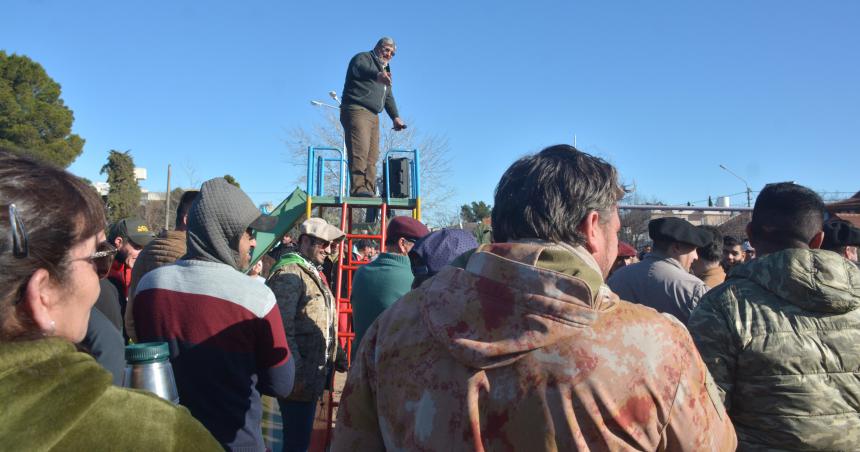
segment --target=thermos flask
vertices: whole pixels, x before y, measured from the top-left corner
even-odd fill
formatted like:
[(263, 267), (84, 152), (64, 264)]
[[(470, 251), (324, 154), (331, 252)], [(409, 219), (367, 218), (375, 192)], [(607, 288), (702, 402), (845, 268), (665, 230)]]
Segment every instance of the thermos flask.
[(179, 398), (175, 383), (173, 370), (169, 360), (169, 351), (168, 344), (164, 342), (142, 343), (125, 346), (125, 358), (127, 362), (123, 378), (123, 387), (142, 389), (153, 393), (162, 398), (175, 404), (179, 404)]

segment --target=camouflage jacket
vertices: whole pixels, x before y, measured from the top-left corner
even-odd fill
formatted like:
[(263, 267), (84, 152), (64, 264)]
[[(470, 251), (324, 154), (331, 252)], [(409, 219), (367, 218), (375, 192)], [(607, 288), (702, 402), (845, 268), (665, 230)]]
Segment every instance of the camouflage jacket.
[(371, 326), (357, 353), (341, 400), (332, 451), (375, 450), (651, 450), (734, 451), (736, 436), (708, 372), (683, 324), (646, 307), (621, 301), (605, 285), (594, 258), (583, 249), (542, 242), (485, 245), (467, 259), (464, 268), (450, 266), (394, 304)]
[(294, 388), (287, 400), (306, 401), (316, 401), (321, 395), (326, 383), (326, 376), (336, 357), (337, 329), (337, 317), (335, 313), (335, 301), (333, 295), (315, 267), (296, 253), (290, 253), (283, 256), (268, 279), (267, 284), (275, 295), (281, 314), (287, 339), (296, 367)]
[(691, 317), (688, 327), (724, 398), (726, 407), (736, 427), (741, 449), (844, 450), (860, 450), (860, 308), (860, 272), (849, 262), (834, 252), (819, 250), (790, 249), (763, 256), (733, 269), (726, 282), (707, 293)]

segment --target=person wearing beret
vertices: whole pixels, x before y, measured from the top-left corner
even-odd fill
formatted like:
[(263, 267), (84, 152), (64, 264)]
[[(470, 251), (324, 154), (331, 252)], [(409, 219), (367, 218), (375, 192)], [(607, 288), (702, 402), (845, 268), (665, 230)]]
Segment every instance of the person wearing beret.
[(697, 258), (697, 248), (707, 245), (712, 239), (712, 234), (695, 226), (683, 219), (672, 217), (666, 217), (653, 220), (649, 223), (649, 234), (653, 242), (653, 251), (640, 262), (620, 269), (611, 276), (607, 282), (610, 287), (621, 299), (651, 307), (660, 312), (671, 314), (686, 324), (691, 312), (708, 288), (700, 279), (690, 274), (691, 265)]
[(833, 251), (858, 265), (858, 246), (860, 246), (860, 228), (855, 227), (848, 221), (838, 219), (824, 224), (824, 238), (821, 249)]
[(619, 241), (618, 244), (618, 254), (614, 263), (610, 271), (610, 276), (618, 269), (635, 263), (639, 261), (637, 254), (637, 250), (627, 242)]
[(364, 334), (378, 316), (411, 289), (414, 277), (411, 268), (409, 254), (416, 242), (430, 233), (429, 229), (419, 221), (407, 216), (397, 216), (390, 221), (386, 230), (385, 252), (380, 254), (373, 262), (362, 266), (355, 272), (350, 300), (353, 308), (353, 321), (355, 336), (352, 346), (353, 354), (357, 350)]

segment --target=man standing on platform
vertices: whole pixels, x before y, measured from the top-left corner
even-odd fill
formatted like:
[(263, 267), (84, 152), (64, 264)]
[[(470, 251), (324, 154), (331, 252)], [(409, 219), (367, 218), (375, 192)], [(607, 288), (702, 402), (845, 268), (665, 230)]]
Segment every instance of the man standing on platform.
[(384, 109), (392, 119), (394, 131), (400, 131), (407, 127), (400, 117), (392, 91), (392, 79), (389, 63), (395, 54), (396, 46), (392, 38), (382, 37), (372, 51), (359, 53), (350, 60), (343, 90), (340, 120), (343, 127), (351, 173), (350, 194), (354, 196), (374, 197), (376, 193), (376, 165), (379, 155), (379, 122), (378, 115)]

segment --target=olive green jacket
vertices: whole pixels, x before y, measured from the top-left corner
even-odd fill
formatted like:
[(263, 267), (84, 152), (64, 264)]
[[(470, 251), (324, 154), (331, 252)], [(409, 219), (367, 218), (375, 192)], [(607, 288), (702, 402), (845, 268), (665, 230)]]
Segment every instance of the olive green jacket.
[(295, 401), (315, 401), (321, 396), (325, 387), (327, 375), (336, 358), (337, 330), (337, 320), (336, 303), (334, 296), (320, 276), (319, 270), (311, 263), (297, 253), (287, 253), (274, 267), (266, 283), (275, 295), (284, 325), (286, 336), (295, 365), (295, 381), (293, 391), (287, 399)]
[(860, 304), (860, 270), (836, 253), (822, 250), (790, 249), (766, 255), (733, 270), (726, 282), (708, 292), (692, 314), (688, 326), (705, 362), (719, 387), (727, 409), (737, 431), (740, 450), (860, 450)]
[(111, 385), (111, 375), (101, 368), (91, 356), (76, 351), (70, 342), (56, 338), (0, 344), (0, 449), (12, 451), (217, 451), (224, 450), (202, 424), (192, 417), (187, 409), (172, 404), (144, 391), (124, 389)]

